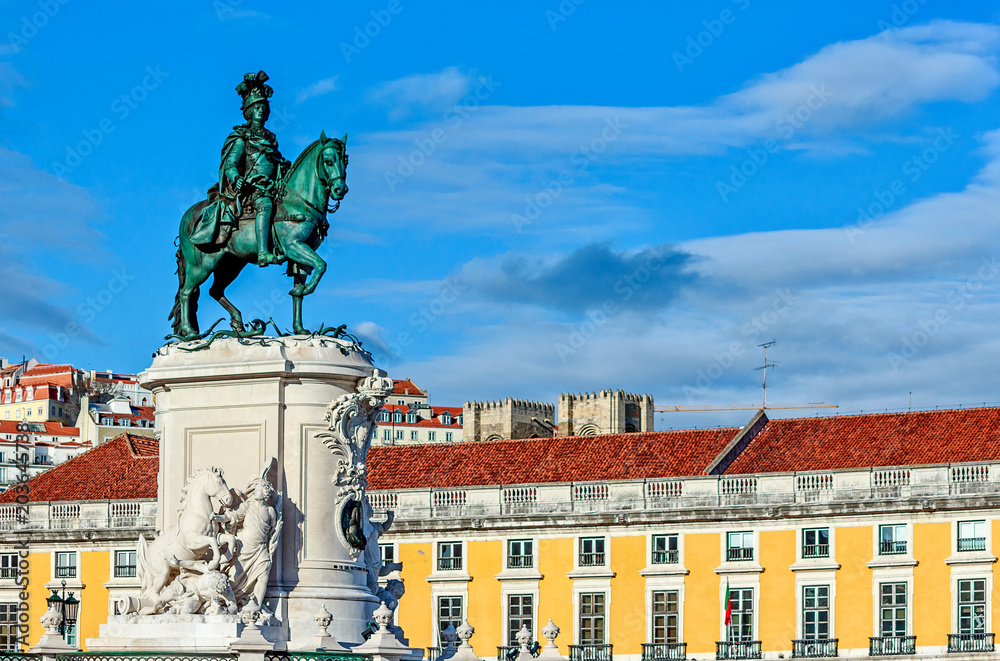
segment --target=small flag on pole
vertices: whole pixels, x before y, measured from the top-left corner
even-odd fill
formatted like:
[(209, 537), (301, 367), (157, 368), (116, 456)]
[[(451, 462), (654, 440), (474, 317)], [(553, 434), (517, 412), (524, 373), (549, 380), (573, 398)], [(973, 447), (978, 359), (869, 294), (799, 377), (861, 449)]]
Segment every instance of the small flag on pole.
[(727, 583), (725, 596), (726, 610), (725, 614), (724, 625), (728, 627), (731, 623), (732, 609), (731, 594), (730, 592), (729, 581), (727, 577)]

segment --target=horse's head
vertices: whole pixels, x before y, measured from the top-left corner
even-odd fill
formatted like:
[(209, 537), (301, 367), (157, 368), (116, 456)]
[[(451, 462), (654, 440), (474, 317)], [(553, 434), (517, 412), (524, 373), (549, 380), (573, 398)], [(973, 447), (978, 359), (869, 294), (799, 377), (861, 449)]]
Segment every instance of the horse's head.
[(233, 497), (231, 492), (223, 477), (222, 470), (216, 467), (213, 467), (204, 471), (203, 484), (206, 494), (216, 499), (227, 508), (232, 506), (233, 502)]
[(346, 184), (346, 175), (348, 160), (346, 149), (347, 134), (341, 139), (326, 137), (325, 132), (321, 132), (318, 154), (318, 170), (321, 176), (321, 180), (327, 187), (329, 197), (336, 201), (342, 200), (349, 190)]

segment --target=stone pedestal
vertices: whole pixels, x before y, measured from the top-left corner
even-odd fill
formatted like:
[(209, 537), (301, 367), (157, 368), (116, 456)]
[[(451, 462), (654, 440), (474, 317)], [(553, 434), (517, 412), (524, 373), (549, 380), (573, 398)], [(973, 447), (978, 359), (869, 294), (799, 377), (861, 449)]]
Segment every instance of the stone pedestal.
[[(236, 616), (228, 615), (148, 615), (110, 616), (106, 624), (100, 625), (100, 638), (87, 640), (87, 649), (92, 652), (137, 651), (178, 651), (205, 653), (227, 653), (232, 651), (231, 645), (239, 639), (245, 626)], [(284, 639), (284, 631), (278, 627), (261, 627), (260, 632), (273, 648)]]
[(331, 451), (316, 435), (330, 431), (324, 417), (331, 402), (342, 394), (354, 392), (360, 380), (373, 374), (369, 356), (345, 341), (317, 335), (243, 340), (221, 339), (198, 351), (185, 351), (185, 344), (161, 347), (149, 368), (140, 375), (140, 383), (155, 394), (156, 432), (160, 442), (158, 530), (175, 523), (186, 478), (199, 468), (218, 466), (230, 488), (243, 489), (275, 460), (277, 466), (270, 478), (283, 495), (281, 538), (271, 570), (265, 605), (282, 623), (283, 639), (275, 649), (302, 649), (316, 634), (315, 614), (324, 606), (334, 615), (331, 633), (344, 645), (361, 644), (361, 632), (379, 603), (366, 586), (366, 567), (350, 557), (338, 521), (336, 477), (341, 454)]

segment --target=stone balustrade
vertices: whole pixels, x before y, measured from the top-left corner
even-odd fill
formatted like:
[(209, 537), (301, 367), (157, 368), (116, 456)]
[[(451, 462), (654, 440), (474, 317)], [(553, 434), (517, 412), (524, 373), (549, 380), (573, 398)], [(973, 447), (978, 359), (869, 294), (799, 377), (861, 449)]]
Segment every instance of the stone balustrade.
[(120, 501), (78, 501), (27, 503), (22, 505), (12, 504), (0, 505), (0, 531), (89, 530), (116, 529), (154, 529), (157, 505), (154, 499)]
[(542, 514), (647, 511), (758, 505), (772, 506), (940, 498), (955, 496), (995, 495), (1000, 492), (1000, 463), (971, 463), (916, 467), (882, 467), (869, 469), (747, 475), (701, 476), (658, 479), (585, 483), (577, 482), (437, 489), (417, 489), (370, 491), (369, 498), (376, 512), (390, 502), (398, 520), (463, 516), (479, 517)]

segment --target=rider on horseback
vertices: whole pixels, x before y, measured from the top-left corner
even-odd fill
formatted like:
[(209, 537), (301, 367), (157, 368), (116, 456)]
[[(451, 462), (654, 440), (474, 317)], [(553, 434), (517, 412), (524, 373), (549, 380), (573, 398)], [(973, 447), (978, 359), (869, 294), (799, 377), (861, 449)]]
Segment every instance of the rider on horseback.
[(261, 267), (282, 262), (283, 258), (270, 250), (271, 228), (279, 183), (292, 164), (280, 154), (276, 136), (263, 126), (269, 115), (269, 98), (273, 93), (272, 88), (264, 83), (269, 79), (264, 70), (255, 74), (247, 73), (236, 89), (243, 99), (242, 108), (246, 123), (235, 127), (224, 143), (220, 173), (219, 196), (226, 199), (225, 205), (234, 222), (242, 216), (244, 209), (252, 209), (255, 215), (255, 224), (258, 247), (257, 264)]

